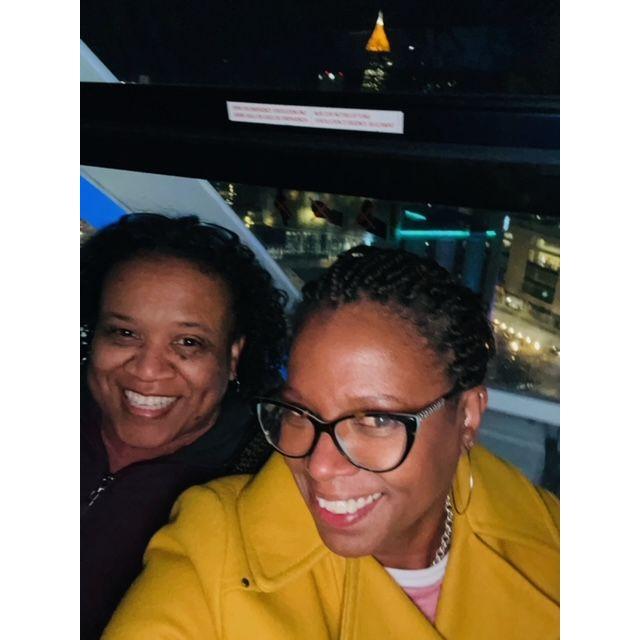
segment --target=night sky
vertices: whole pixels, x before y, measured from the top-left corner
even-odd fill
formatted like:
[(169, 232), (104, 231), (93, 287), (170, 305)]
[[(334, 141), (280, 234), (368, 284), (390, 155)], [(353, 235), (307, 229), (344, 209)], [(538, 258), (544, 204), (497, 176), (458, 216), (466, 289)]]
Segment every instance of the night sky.
[[(171, 83), (208, 83), (233, 86), (264, 86), (286, 88), (308, 88), (317, 71), (323, 68), (356, 67), (362, 64), (363, 45), (374, 26), (378, 10), (383, 9), (386, 28), (395, 54), (405, 53), (407, 43), (416, 44), (413, 65), (473, 68), (474, 61), (483, 57), (500, 72), (507, 63), (514, 68), (506, 70), (521, 76), (534, 92), (554, 93), (559, 56), (559, 6), (557, 0), (444, 0), (382, 2), (378, 0), (325, 1), (275, 0), (262, 4), (249, 0), (223, 2), (196, 0), (185, 2), (162, 0), (84, 0), (81, 4), (81, 37), (120, 79), (138, 82), (141, 75), (149, 76), (152, 82)], [(456, 54), (455, 47), (466, 52)]]

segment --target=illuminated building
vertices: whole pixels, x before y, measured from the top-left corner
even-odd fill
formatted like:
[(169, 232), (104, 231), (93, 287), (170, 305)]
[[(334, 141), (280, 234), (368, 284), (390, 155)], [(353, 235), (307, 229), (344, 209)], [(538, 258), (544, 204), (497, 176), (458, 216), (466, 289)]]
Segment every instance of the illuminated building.
[(541, 323), (558, 328), (560, 313), (560, 253), (559, 238), (553, 229), (547, 229), (531, 224), (520, 224), (512, 226), (509, 232), (505, 233), (504, 242), (509, 245), (509, 255), (504, 278), (504, 287), (506, 296), (506, 304), (512, 308), (526, 310)]
[(365, 48), (367, 53), (368, 58), (367, 65), (364, 71), (361, 87), (362, 91), (373, 92), (379, 92), (384, 90), (393, 62), (390, 55), (391, 51), (391, 47), (384, 28), (384, 23), (382, 11), (379, 11), (375, 26)]
[(375, 26), (370, 38), (369, 39), (366, 46), (366, 51), (374, 53), (388, 53), (391, 51), (390, 44), (384, 29), (384, 23), (382, 11), (379, 11)]

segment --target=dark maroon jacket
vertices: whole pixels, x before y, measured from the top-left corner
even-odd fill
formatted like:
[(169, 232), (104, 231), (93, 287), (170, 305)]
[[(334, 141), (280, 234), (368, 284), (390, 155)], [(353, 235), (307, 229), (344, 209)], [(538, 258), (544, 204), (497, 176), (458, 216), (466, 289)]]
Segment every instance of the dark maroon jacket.
[(191, 485), (203, 483), (217, 477), (234, 473), (255, 473), (268, 457), (270, 450), (247, 406), (232, 393), (224, 401), (220, 415), (214, 427), (193, 443), (170, 455), (133, 464), (114, 474), (109, 473), (107, 457), (96, 419), (85, 418), (81, 427), (81, 639), (93, 640), (99, 637), (124, 593), (142, 568), (142, 556), (150, 537), (167, 522), (171, 507), (180, 493)]

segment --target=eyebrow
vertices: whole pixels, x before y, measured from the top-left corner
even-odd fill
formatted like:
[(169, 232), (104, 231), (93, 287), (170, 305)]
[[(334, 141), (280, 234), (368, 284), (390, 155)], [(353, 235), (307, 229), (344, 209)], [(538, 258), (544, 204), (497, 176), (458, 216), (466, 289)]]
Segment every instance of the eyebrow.
[[(380, 394), (373, 396), (361, 396), (352, 398), (353, 401), (365, 405), (370, 405), (364, 410), (371, 411), (385, 411), (392, 410), (387, 408), (377, 409), (372, 408), (372, 405), (376, 405), (381, 401), (388, 401), (400, 405), (401, 405), (407, 402), (390, 394)], [(280, 395), (284, 400), (284, 396), (288, 394), (294, 397), (294, 400), (285, 399), (286, 402), (297, 404), (302, 408), (313, 413), (304, 402), (299, 394), (296, 393), (295, 389), (286, 386), (280, 391)]]
[(101, 314), (102, 318), (113, 318), (129, 322), (134, 322), (134, 319), (132, 317), (116, 312), (110, 311), (106, 311)]
[(190, 321), (183, 321), (178, 323), (179, 326), (187, 328), (198, 328), (212, 334), (214, 333), (213, 329), (207, 325), (202, 323)]
[[(213, 334), (214, 332), (212, 328), (205, 324), (197, 322), (191, 321), (182, 321), (177, 323), (179, 326), (187, 328), (199, 328), (209, 333)], [(106, 311), (102, 314), (102, 318), (112, 318), (128, 322), (135, 322), (134, 318), (125, 314), (120, 313), (113, 311)]]

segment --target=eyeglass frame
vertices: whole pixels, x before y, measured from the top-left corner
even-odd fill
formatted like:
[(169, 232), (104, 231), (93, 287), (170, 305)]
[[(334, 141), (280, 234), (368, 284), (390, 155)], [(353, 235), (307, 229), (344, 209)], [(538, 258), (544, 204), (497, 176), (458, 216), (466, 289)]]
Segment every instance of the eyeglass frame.
[[(355, 467), (375, 473), (384, 473), (395, 470), (406, 460), (414, 444), (416, 433), (423, 420), (433, 415), (445, 407), (446, 401), (455, 396), (460, 390), (456, 384), (452, 389), (435, 400), (419, 411), (414, 413), (404, 412), (366, 411), (345, 415), (333, 421), (325, 421), (315, 415), (309, 410), (284, 401), (268, 397), (254, 397), (252, 407), (262, 431), (268, 443), (277, 451), (286, 457), (294, 459), (305, 458), (313, 453), (322, 434), (327, 433), (342, 456), (348, 460)], [(387, 469), (381, 470), (374, 470), (354, 462), (341, 446), (335, 434), (335, 428), (338, 423), (348, 419), (358, 417), (358, 415), (364, 415), (368, 417), (376, 417), (385, 416), (402, 423), (405, 428), (407, 439), (403, 455), (395, 465)], [(272, 442), (267, 431), (262, 425), (258, 408), (261, 403), (268, 403), (300, 412), (309, 420), (315, 431), (314, 437), (308, 451), (301, 455), (291, 455), (284, 452)]]

